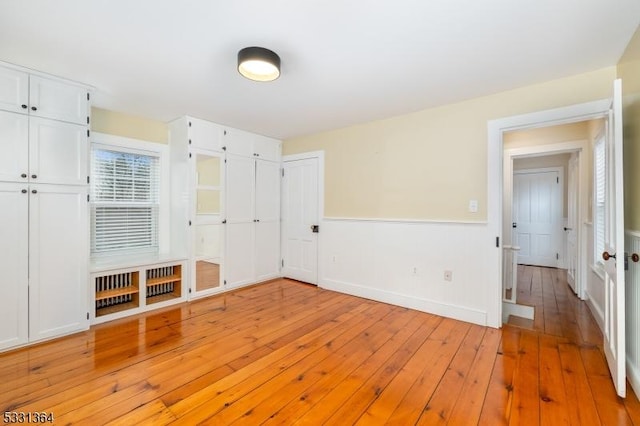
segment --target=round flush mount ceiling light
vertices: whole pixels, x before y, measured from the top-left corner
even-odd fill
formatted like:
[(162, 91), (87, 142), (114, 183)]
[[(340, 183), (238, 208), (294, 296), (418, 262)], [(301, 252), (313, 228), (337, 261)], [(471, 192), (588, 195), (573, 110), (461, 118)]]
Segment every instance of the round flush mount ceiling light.
[(260, 47), (247, 47), (242, 49), (238, 53), (238, 70), (241, 75), (251, 80), (265, 82), (276, 80), (280, 75), (280, 57), (274, 52), (268, 49)]

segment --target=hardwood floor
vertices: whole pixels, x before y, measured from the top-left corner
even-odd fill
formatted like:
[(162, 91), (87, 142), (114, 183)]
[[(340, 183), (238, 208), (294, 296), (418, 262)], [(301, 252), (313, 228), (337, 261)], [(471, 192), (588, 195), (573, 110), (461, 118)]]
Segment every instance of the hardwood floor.
[(571, 294), (558, 271), (541, 268), (522, 271), (531, 276), (531, 299), (540, 304), (540, 317), (528, 324), (507, 325), (497, 330), (328, 291), (289, 280), (279, 280), (125, 320), (99, 325), (84, 333), (0, 355), (0, 408), (4, 411), (54, 412), (56, 424), (119, 425), (150, 424), (348, 424), (415, 424), (488, 425), (511, 424), (596, 424), (611, 425), (640, 424), (640, 404), (632, 391), (625, 401), (616, 397), (601, 349), (601, 336), (586, 307)]

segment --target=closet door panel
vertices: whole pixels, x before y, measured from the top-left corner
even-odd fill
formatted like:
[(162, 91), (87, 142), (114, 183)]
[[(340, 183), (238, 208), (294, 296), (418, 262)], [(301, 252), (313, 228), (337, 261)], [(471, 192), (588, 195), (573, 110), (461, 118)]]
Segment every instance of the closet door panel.
[(227, 223), (253, 223), (254, 218), (254, 190), (255, 168), (254, 159), (232, 155), (228, 155), (226, 166), (226, 215)]
[(8, 68), (4, 68), (0, 67), (0, 109), (15, 112), (27, 113), (29, 100), (29, 74)]
[(30, 78), (29, 101), (29, 113), (33, 116), (48, 118), (73, 123), (84, 125), (89, 124), (87, 119), (89, 115), (88, 109), (89, 105), (88, 92), (85, 88), (53, 80), (32, 75)]
[(75, 185), (86, 185), (88, 173), (88, 142), (86, 126), (81, 126), (53, 120), (31, 117), (29, 123), (29, 161), (31, 182), (38, 183), (64, 184)]
[(27, 343), (28, 339), (28, 225), (29, 192), (22, 193), (28, 189), (27, 184), (7, 183), (0, 183), (0, 227), (2, 238), (0, 238), (0, 269), (2, 273), (2, 285), (0, 285), (0, 349), (4, 349)]
[(235, 223), (226, 225), (226, 239), (225, 274), (228, 288), (232, 288), (248, 284), (255, 282), (253, 249), (254, 245), (254, 222), (250, 223)]
[(87, 316), (88, 308), (87, 292), (88, 274), (88, 252), (87, 189), (82, 187), (47, 185), (30, 185), (30, 204), (29, 243), (30, 250), (29, 269), (30, 284), (29, 301), (29, 318), (30, 340), (35, 341), (84, 329), (89, 325)]
[(28, 116), (9, 112), (0, 111), (0, 181), (27, 182), (29, 170), (28, 159), (29, 148), (28, 131)]
[(280, 217), (280, 193), (281, 171), (280, 163), (258, 160), (256, 160), (256, 176), (255, 191), (256, 217), (260, 222), (269, 221), (277, 221)]

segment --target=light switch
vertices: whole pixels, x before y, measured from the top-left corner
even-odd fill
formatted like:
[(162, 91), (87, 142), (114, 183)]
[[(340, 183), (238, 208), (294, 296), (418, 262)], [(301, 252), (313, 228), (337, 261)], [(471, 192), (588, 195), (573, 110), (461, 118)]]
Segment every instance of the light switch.
[(470, 200), (468, 210), (469, 208), (469, 212), (476, 213), (478, 212), (478, 201), (476, 200)]

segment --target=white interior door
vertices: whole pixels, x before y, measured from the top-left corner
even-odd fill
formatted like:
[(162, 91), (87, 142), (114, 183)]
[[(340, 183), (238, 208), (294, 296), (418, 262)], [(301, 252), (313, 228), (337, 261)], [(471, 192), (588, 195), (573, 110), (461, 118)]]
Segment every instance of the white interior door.
[(289, 161), (283, 162), (284, 172), (282, 189), (282, 251), (283, 261), (282, 274), (286, 277), (314, 284), (318, 284), (318, 232), (314, 232), (313, 226), (319, 226), (318, 185), (318, 158)]
[(568, 214), (567, 225), (565, 229), (567, 241), (567, 280), (574, 293), (577, 293), (576, 284), (577, 256), (578, 258), (577, 239), (577, 232), (578, 222), (577, 218), (578, 206), (578, 154), (573, 153), (568, 165), (568, 177), (567, 212)]
[(604, 348), (607, 361), (618, 395), (624, 397), (626, 393), (625, 342), (625, 296), (624, 245), (624, 224), (622, 134), (622, 95), (621, 80), (617, 79), (614, 83), (613, 98), (609, 113), (607, 137), (605, 139), (605, 251), (603, 255), (605, 270), (605, 315)]
[(558, 171), (515, 171), (514, 176), (513, 199), (514, 242), (520, 249), (518, 256), (518, 263), (522, 264), (553, 267), (557, 267), (559, 255), (559, 240), (558, 235), (561, 230), (561, 195)]
[(255, 227), (255, 269), (256, 281), (263, 281), (280, 276), (280, 193), (281, 167), (279, 162), (256, 160), (255, 207), (256, 222)]

